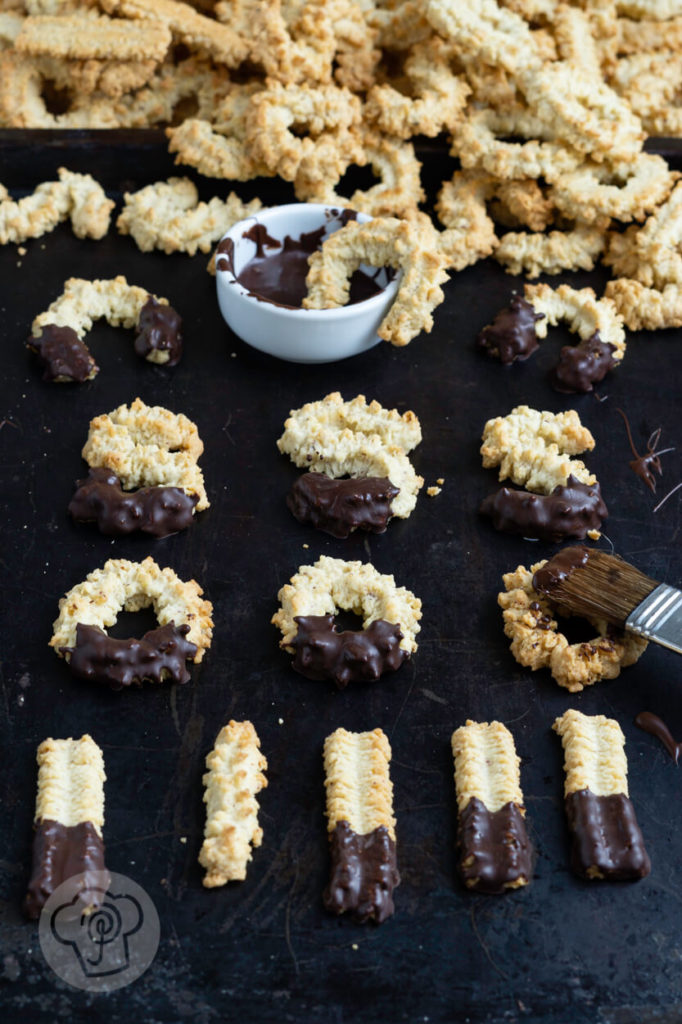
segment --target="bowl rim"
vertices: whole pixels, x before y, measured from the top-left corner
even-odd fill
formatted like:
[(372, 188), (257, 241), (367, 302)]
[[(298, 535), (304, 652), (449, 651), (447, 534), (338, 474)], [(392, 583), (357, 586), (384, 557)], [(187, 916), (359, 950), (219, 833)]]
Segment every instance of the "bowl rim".
[[(287, 307), (273, 302), (246, 289), (229, 268), (218, 267), (219, 260), (216, 260), (216, 282), (219, 287), (229, 287), (229, 294), (239, 296), (263, 313), (267, 310), (271, 315), (311, 321), (323, 321), (329, 319), (346, 319), (372, 313), (376, 309), (384, 305), (388, 296), (396, 294), (402, 273), (399, 269), (393, 279), (376, 295), (364, 300), (343, 306), (324, 309), (309, 309), (302, 307)], [(265, 208), (233, 224), (215, 245), (228, 238), (234, 242), (233, 233), (243, 233), (243, 226), (253, 223), (265, 223), (268, 215), (276, 216), (293, 213), (304, 209), (322, 212), (326, 215), (332, 211), (352, 210), (352, 207), (331, 203), (290, 203)], [(371, 221), (374, 217), (361, 211), (354, 211), (363, 223)]]

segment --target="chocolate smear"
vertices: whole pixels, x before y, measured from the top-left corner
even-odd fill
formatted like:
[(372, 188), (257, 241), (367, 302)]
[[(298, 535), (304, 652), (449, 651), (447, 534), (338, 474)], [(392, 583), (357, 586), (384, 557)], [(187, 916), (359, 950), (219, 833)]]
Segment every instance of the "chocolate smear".
[(597, 331), (592, 336), (573, 346), (569, 345), (562, 347), (558, 363), (550, 375), (550, 382), (554, 389), (562, 393), (583, 393), (592, 392), (594, 384), (600, 382), (612, 368), (619, 364), (612, 356), (616, 349), (614, 345), (602, 341)]
[(79, 901), (83, 902), (83, 913), (99, 905), (102, 893), (102, 873), (106, 873), (104, 858), (104, 844), (93, 823), (85, 822), (72, 826), (66, 826), (57, 821), (45, 819), (36, 824), (33, 842), (32, 870), (23, 909), (30, 919), (37, 920), (42, 910), (52, 893), (66, 880), (76, 875), (85, 875), (78, 884)]
[(502, 309), (495, 316), (493, 322), (482, 329), (477, 338), (477, 345), (491, 356), (499, 358), (502, 363), (507, 365), (517, 360), (525, 360), (539, 347), (534, 324), (546, 315), (537, 313), (532, 305), (519, 294), (514, 294), (511, 299), (509, 306)]
[(399, 646), (403, 636), (399, 625), (380, 619), (373, 621), (365, 630), (336, 632), (333, 615), (294, 617), (299, 629), (292, 642), (295, 654), (292, 666), (299, 673), (313, 680), (332, 679), (340, 690), (353, 681), (366, 682), (375, 681), (387, 671), (396, 671), (410, 655)]
[(533, 586), (534, 590), (550, 598), (557, 587), (577, 569), (586, 565), (590, 554), (591, 549), (586, 546), (569, 546), (558, 552), (539, 569), (535, 573), (533, 577)]
[(393, 486), (388, 478), (373, 477), (348, 479), (333, 479), (322, 473), (309, 472), (298, 477), (287, 496), (287, 506), (299, 522), (311, 525), (338, 538), (345, 538), (357, 528), (376, 533), (384, 532), (391, 514), (391, 503), (400, 490)]
[(44, 371), (42, 377), (44, 381), (62, 382), (69, 381), (81, 383), (93, 378), (100, 369), (86, 346), (71, 327), (48, 324), (43, 327), (39, 336), (28, 338), (27, 347), (37, 355)]
[(76, 643), (73, 648), (63, 647), (60, 652), (70, 654), (69, 667), (74, 677), (90, 682), (105, 684), (116, 690), (147, 680), (154, 682), (170, 681), (176, 683), (186, 683), (191, 676), (185, 663), (196, 655), (197, 646), (185, 639), (191, 628), (185, 624), (177, 627), (171, 622), (163, 626), (145, 633), (141, 639), (120, 639), (111, 637), (98, 626), (78, 623), (76, 629)]
[(533, 849), (527, 834), (524, 816), (516, 803), (509, 802), (494, 812), (490, 811), (479, 798), (472, 797), (459, 816), (458, 837), (459, 855), (458, 870), (466, 886), (477, 891), (495, 894), (503, 892), (519, 883), (524, 884), (530, 881), (532, 875)]
[(216, 270), (225, 270), (234, 273), (234, 264), (233, 260), (234, 254), (234, 243), (232, 239), (228, 238), (224, 238), (219, 243), (216, 249), (215, 258)]
[(641, 879), (650, 873), (651, 866), (631, 801), (623, 794), (596, 795), (588, 789), (569, 794), (564, 801), (572, 840), (571, 863), (573, 872), (582, 878), (620, 881)]
[(480, 513), (491, 518), (493, 527), (499, 531), (552, 542), (557, 542), (567, 538), (585, 539), (589, 531), (599, 530), (608, 513), (598, 483), (590, 485), (581, 483), (571, 474), (565, 485), (559, 485), (548, 495), (539, 495), (506, 487), (485, 498), (478, 509)]
[(645, 711), (638, 714), (635, 718), (635, 724), (644, 731), (655, 737), (661, 741), (677, 765), (682, 751), (682, 743), (677, 743), (673, 737), (667, 725), (661, 718), (650, 712)]
[(628, 439), (634, 458), (628, 463), (631, 469), (648, 487), (654, 494), (656, 490), (656, 480), (654, 474), (662, 475), (662, 469), (659, 456), (675, 450), (671, 447), (660, 451), (656, 451), (662, 430), (662, 426), (652, 432), (647, 442), (647, 452), (641, 456), (634, 445), (630, 424), (628, 418), (622, 409), (618, 408), (616, 410), (624, 420)]
[(153, 352), (166, 353), (168, 358), (162, 362), (166, 366), (176, 366), (182, 355), (182, 321), (179, 315), (171, 306), (158, 302), (151, 294), (140, 311), (137, 328), (138, 333), (135, 339), (134, 348), (137, 355), (147, 358)]
[(169, 486), (156, 486), (127, 492), (122, 489), (118, 476), (110, 470), (103, 467), (90, 467), (87, 479), (77, 481), (77, 489), (67, 509), (76, 522), (95, 522), (101, 533), (108, 535), (126, 535), (137, 530), (160, 538), (168, 536), (186, 528), (193, 522), (193, 512), (198, 500), (198, 495), (190, 495), (180, 488)]
[(393, 890), (401, 882), (397, 868), (396, 845), (385, 826), (381, 826), (366, 835), (356, 834), (345, 821), (339, 821), (330, 835), (331, 874), (329, 884), (324, 893), (323, 900), (326, 910), (339, 914), (350, 910), (354, 918), (360, 922), (371, 920), (380, 924), (394, 913)]

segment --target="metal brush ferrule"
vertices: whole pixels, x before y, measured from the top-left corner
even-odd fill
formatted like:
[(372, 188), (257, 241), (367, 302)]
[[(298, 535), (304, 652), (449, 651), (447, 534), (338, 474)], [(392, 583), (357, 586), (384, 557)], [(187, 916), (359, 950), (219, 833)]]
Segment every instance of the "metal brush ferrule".
[(660, 584), (634, 609), (625, 622), (626, 629), (682, 654), (682, 592), (665, 584)]

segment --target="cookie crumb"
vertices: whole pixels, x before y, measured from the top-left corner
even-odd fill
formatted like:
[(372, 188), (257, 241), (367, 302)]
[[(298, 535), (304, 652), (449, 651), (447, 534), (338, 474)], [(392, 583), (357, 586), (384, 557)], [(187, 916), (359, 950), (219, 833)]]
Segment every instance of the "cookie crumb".
[(594, 529), (587, 531), (587, 536), (594, 541), (598, 540), (601, 536), (601, 531)]
[(181, 844), (186, 845), (187, 843), (187, 838), (186, 836), (182, 836), (178, 838)]
[(305, 543), (301, 546), (305, 549), (308, 549), (309, 547), (310, 546), (306, 543)]
[(359, 948), (358, 944), (357, 943), (353, 943), (352, 945), (352, 949), (354, 950), (358, 950)]
[(441, 478), (437, 478), (436, 483), (440, 486), (442, 486), (444, 483), (445, 482), (443, 477), (439, 477)]
[(278, 724), (282, 725), (284, 722), (283, 718), (279, 717), (281, 718), (278, 718)]
[(431, 486), (427, 488), (426, 492), (429, 497), (434, 497), (441, 493), (442, 488), (439, 486)]
[(22, 256), (22, 257), (26, 255), (27, 251), (27, 249), (23, 246), (19, 246), (17, 250), (18, 255)]

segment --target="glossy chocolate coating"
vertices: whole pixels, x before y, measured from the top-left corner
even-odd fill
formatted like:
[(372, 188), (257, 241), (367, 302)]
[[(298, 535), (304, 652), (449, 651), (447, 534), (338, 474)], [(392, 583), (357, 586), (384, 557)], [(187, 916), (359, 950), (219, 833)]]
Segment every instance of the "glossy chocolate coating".
[(578, 345), (562, 347), (558, 364), (550, 375), (550, 382), (555, 390), (565, 393), (585, 393), (593, 390), (593, 385), (601, 381), (619, 362), (612, 357), (616, 346), (602, 341), (597, 331), (591, 337), (582, 341)]
[(298, 630), (292, 642), (295, 652), (292, 668), (309, 679), (320, 680), (329, 679), (334, 681), (339, 689), (343, 689), (352, 681), (368, 682), (376, 680), (386, 672), (397, 670), (410, 655), (398, 645), (403, 636), (399, 625), (379, 619), (374, 621), (365, 630), (336, 632), (333, 615), (320, 616), (295, 616)]
[(43, 327), (40, 336), (28, 338), (27, 347), (37, 355), (44, 370), (42, 379), (46, 381), (57, 381), (66, 380), (81, 383), (95, 376), (99, 368), (85, 345), (71, 327), (48, 324)]
[(137, 328), (138, 332), (134, 345), (135, 353), (142, 357), (146, 357), (153, 351), (167, 353), (169, 358), (162, 364), (166, 366), (176, 366), (182, 355), (182, 319), (171, 306), (158, 302), (151, 294), (140, 311)]
[(499, 358), (503, 364), (510, 364), (517, 360), (525, 360), (539, 347), (534, 324), (544, 318), (544, 314), (535, 312), (534, 307), (519, 294), (514, 294), (511, 299), (509, 306), (502, 309), (495, 316), (493, 322), (482, 329), (477, 338), (477, 345), (491, 356)]
[(458, 870), (467, 887), (483, 892), (495, 894), (503, 892), (512, 885), (520, 881), (527, 883), (532, 877), (533, 849), (527, 834), (524, 818), (517, 804), (510, 802), (492, 813), (479, 798), (472, 797), (459, 816), (458, 837), (459, 855)]
[(189, 495), (180, 488), (167, 486), (150, 487), (128, 492), (124, 491), (116, 474), (103, 467), (91, 467), (88, 478), (77, 482), (77, 489), (68, 507), (69, 514), (78, 522), (96, 522), (101, 533), (108, 535), (125, 535), (138, 530), (160, 538), (168, 536), (188, 527), (193, 522), (193, 511), (198, 499), (198, 495)]
[(91, 821), (68, 827), (56, 821), (45, 819), (36, 824), (33, 842), (32, 870), (24, 905), (25, 915), (34, 920), (39, 918), (42, 909), (54, 890), (65, 881), (75, 875), (86, 874), (79, 884), (80, 893), (87, 894), (87, 907), (96, 906), (98, 892), (102, 887), (102, 873), (106, 872), (103, 841)]
[(386, 478), (375, 478), (333, 479), (322, 473), (309, 472), (298, 477), (287, 496), (287, 506), (298, 521), (309, 524), (338, 538), (346, 538), (354, 529), (359, 528), (376, 533), (384, 532), (391, 514), (391, 503), (400, 491)]
[(581, 877), (589, 879), (602, 877), (607, 880), (638, 880), (650, 874), (651, 866), (631, 801), (623, 793), (599, 796), (586, 789), (569, 794), (565, 799), (565, 807), (572, 839), (571, 864), (573, 871)]
[(370, 919), (380, 924), (394, 913), (393, 890), (400, 882), (400, 875), (397, 869), (396, 846), (386, 827), (382, 826), (365, 835), (356, 834), (345, 821), (339, 821), (330, 835), (331, 872), (329, 884), (322, 898), (326, 909), (338, 915), (350, 910), (354, 918), (362, 923)]
[(191, 678), (185, 662), (196, 655), (197, 646), (185, 639), (190, 628), (187, 624), (176, 627), (172, 622), (146, 633), (141, 639), (119, 639), (111, 637), (98, 626), (78, 623), (76, 629), (76, 645), (72, 648), (61, 648), (62, 653), (70, 653), (69, 667), (73, 675), (86, 681), (107, 684), (113, 689), (120, 689), (143, 681), (185, 683)]
[(567, 547), (558, 552), (534, 573), (533, 580), (533, 588), (539, 593), (551, 598), (557, 587), (575, 570), (586, 565), (590, 554), (591, 549), (586, 546), (579, 545)]
[(484, 499), (479, 508), (480, 513), (490, 517), (495, 530), (556, 543), (567, 538), (585, 539), (589, 530), (599, 530), (609, 512), (602, 498), (598, 482), (592, 485), (580, 483), (572, 474), (564, 486), (557, 486), (550, 494), (545, 496), (505, 487)]

